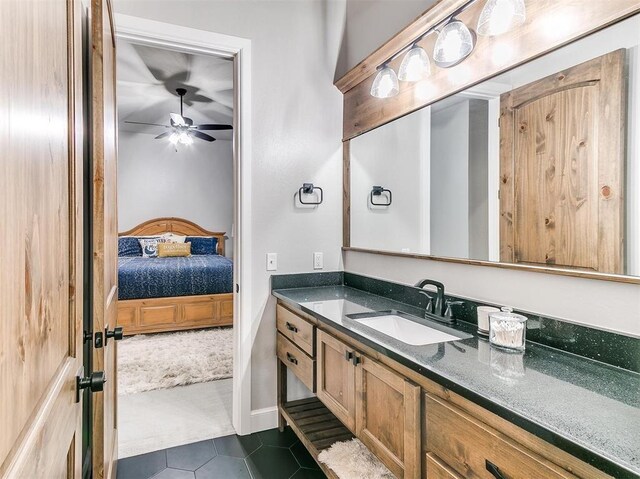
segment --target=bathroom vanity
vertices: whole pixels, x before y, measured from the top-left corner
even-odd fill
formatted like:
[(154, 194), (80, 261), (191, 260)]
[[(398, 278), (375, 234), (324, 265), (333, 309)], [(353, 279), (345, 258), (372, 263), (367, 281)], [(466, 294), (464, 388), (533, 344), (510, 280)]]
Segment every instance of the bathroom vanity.
[[(288, 422), (314, 457), (335, 442), (357, 437), (399, 478), (570, 478), (637, 477), (640, 473), (639, 445), (640, 429), (640, 377), (637, 373), (531, 342), (524, 354), (513, 354), (491, 347), (487, 340), (477, 335), (473, 324), (460, 321), (447, 327), (424, 317), (424, 307), (409, 298), (420, 297), (415, 288), (345, 273), (274, 276), (272, 280), (276, 299), (280, 426)], [(415, 324), (435, 330), (436, 341), (429, 344), (411, 344), (368, 326), (364, 318), (400, 314)], [(286, 373), (288, 367), (315, 396), (291, 402), (287, 401)], [(441, 342), (442, 333), (455, 337)], [(430, 343), (428, 337), (414, 342)]]
[[(565, 288), (581, 288), (587, 279), (640, 285), (640, 167), (639, 128), (640, 2), (632, 0), (578, 2), (571, 0), (532, 0), (500, 2), (441, 0), (335, 83), (344, 96), (343, 141), (343, 257), (347, 270), (353, 254), (381, 260), (375, 275), (401, 277), (402, 265), (416, 271), (447, 271), (457, 290), (471, 297), (494, 297), (494, 306), (515, 306), (504, 283), (527, 283), (525, 275), (562, 275)], [(524, 354), (512, 354), (493, 347), (476, 333), (476, 302), (464, 297), (449, 297), (450, 303), (463, 302), (445, 314), (440, 299), (437, 314), (461, 320), (445, 328), (424, 312), (431, 302), (416, 288), (347, 273), (271, 277), (276, 300), (280, 425), (288, 422), (314, 456), (333, 443), (357, 436), (398, 478), (621, 478), (640, 477), (640, 352), (637, 320), (639, 303), (632, 297), (617, 316), (602, 308), (602, 318), (571, 318), (570, 289), (562, 299), (564, 321), (529, 313)], [(288, 402), (286, 372), (290, 368), (314, 397)], [(486, 7), (509, 17), (499, 32), (481, 32)], [(551, 298), (540, 297), (541, 310), (554, 311)], [(529, 307), (537, 311), (536, 291), (527, 291)], [(440, 55), (448, 42), (451, 58), (444, 62)]]

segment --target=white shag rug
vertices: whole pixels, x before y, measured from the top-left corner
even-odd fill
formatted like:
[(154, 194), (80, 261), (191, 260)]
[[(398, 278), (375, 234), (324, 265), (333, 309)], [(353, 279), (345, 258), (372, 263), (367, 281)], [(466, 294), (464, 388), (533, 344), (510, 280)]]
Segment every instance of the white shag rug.
[(375, 457), (361, 441), (356, 438), (349, 441), (338, 442), (333, 445), (319, 454), (318, 459), (332, 470), (341, 479), (397, 479), (379, 459)]
[(205, 330), (138, 335), (120, 341), (118, 345), (118, 394), (124, 395), (197, 383), (232, 377), (233, 353), (233, 328), (215, 328)]

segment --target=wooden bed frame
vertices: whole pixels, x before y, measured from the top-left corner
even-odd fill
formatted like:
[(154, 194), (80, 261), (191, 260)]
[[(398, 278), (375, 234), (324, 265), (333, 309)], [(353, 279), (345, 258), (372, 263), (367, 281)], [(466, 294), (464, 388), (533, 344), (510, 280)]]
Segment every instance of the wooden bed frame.
[[(183, 296), (143, 299), (119, 300), (118, 307), (117, 324), (123, 327), (125, 335), (185, 330), (217, 326), (233, 326), (233, 293), (222, 293), (209, 295)], [(127, 231), (119, 233), (119, 236), (146, 236), (159, 235), (170, 232), (180, 235), (195, 236), (212, 236), (218, 238), (217, 249), (218, 254), (224, 255), (225, 249), (225, 233), (209, 231), (190, 221), (184, 219), (172, 217), (166, 217), (149, 220)]]

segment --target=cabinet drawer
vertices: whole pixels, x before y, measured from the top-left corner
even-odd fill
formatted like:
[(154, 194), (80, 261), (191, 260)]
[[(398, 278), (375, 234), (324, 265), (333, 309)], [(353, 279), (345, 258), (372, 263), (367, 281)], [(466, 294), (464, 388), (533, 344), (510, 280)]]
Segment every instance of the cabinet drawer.
[(433, 397), (427, 394), (425, 403), (427, 440), (427, 452), (434, 454), (456, 472), (464, 477), (490, 479), (499, 477), (525, 479), (540, 479), (573, 478), (577, 477), (546, 460), (500, 433), (441, 399)]
[(427, 476), (425, 476), (429, 479), (464, 479), (454, 471), (447, 465), (443, 462), (436, 456), (430, 453), (428, 453), (426, 457), (426, 462)]
[(315, 369), (315, 361), (308, 356), (303, 351), (281, 334), (277, 333), (277, 356), (312, 392), (316, 392)]
[(277, 330), (294, 343), (311, 357), (315, 357), (314, 342), (314, 326), (306, 320), (278, 304), (276, 311)]

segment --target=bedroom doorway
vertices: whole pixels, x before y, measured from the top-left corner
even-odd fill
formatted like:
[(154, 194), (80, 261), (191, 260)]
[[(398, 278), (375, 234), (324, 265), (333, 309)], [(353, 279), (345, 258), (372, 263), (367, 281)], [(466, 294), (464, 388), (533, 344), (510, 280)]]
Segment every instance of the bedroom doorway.
[(241, 378), (233, 378), (234, 362), (240, 356), (237, 305), (239, 239), (240, 199), (237, 130), (238, 116), (237, 57), (124, 34), (117, 35), (119, 159), (118, 177), (119, 285), (118, 322), (124, 329), (124, 339), (118, 344), (118, 405), (119, 457), (122, 458), (235, 433), (238, 414), (233, 405)]

